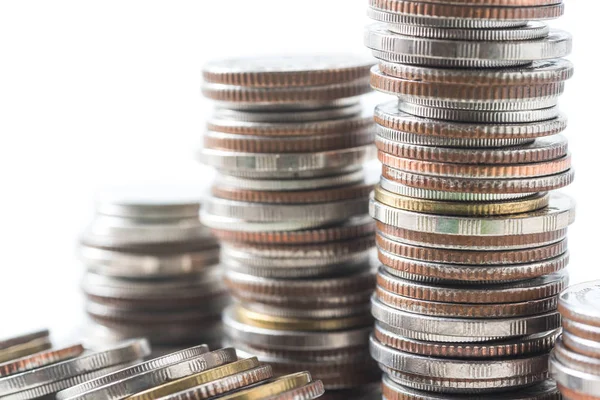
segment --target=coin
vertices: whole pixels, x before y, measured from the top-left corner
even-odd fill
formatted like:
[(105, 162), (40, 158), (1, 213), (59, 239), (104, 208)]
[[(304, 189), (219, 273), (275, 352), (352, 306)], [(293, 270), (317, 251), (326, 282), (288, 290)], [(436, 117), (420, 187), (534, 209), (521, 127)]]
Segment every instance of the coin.
[(270, 400), (306, 400), (315, 399), (319, 397), (325, 393), (323, 382), (319, 380), (310, 383), (302, 387), (290, 390), (280, 394), (273, 396), (267, 398)]
[(243, 190), (266, 191), (292, 191), (311, 190), (326, 189), (362, 183), (365, 178), (365, 174), (362, 170), (359, 170), (344, 174), (311, 179), (282, 180), (264, 179), (246, 179), (228, 175), (219, 175), (216, 181), (221, 186)]
[(560, 388), (564, 387), (568, 390), (576, 393), (578, 397), (586, 395), (589, 398), (600, 393), (600, 377), (592, 374), (575, 370), (565, 365), (558, 360), (555, 355), (551, 355), (550, 358), (549, 371), (551, 376), (558, 384)]
[(25, 372), (30, 370), (44, 367), (48, 365), (64, 361), (79, 356), (83, 353), (84, 349), (82, 345), (75, 345), (71, 346), (53, 350), (51, 349), (20, 358), (5, 362), (0, 365), (0, 378), (19, 373)]
[(597, 308), (600, 297), (600, 281), (596, 281), (575, 285), (570, 287), (561, 294), (559, 304), (559, 310), (564, 317), (571, 320), (598, 327), (600, 327), (600, 313)]
[(583, 372), (590, 373), (596, 375), (600, 375), (600, 359), (577, 353), (567, 348), (563, 343), (562, 339), (560, 337), (556, 343), (553, 353), (557, 360), (570, 368)]
[(44, 329), (19, 335), (14, 337), (4, 338), (0, 339), (0, 350), (2, 350), (13, 347), (19, 345), (28, 343), (32, 341), (40, 339), (44, 339), (49, 340), (49, 336), (50, 334), (48, 330)]
[(16, 341), (7, 341), (6, 344), (11, 342), (18, 343), (0, 350), (0, 363), (16, 359), (22, 357), (37, 353), (48, 349), (52, 347), (52, 345), (48, 337), (43, 337), (43, 336), (23, 343), (19, 343)]
[(273, 110), (239, 110), (223, 108), (216, 108), (214, 112), (214, 118), (218, 119), (253, 123), (298, 123), (302, 124), (306, 123), (331, 119), (332, 120), (359, 116), (362, 109), (357, 98), (355, 101), (350, 101), (342, 105), (336, 105), (334, 104), (320, 108), (311, 108), (303, 110), (294, 109), (288, 110), (283, 109)]
[[(549, 28), (545, 23), (535, 21), (510, 29), (497, 28), (479, 29), (460, 29), (404, 24), (388, 24), (387, 26), (390, 31), (403, 35), (429, 38), (455, 40), (486, 41), (509, 41), (539, 39), (543, 38), (549, 34)], [(386, 13), (371, 8), (370, 17), (376, 20), (380, 20)]]
[(299, 388), (308, 384), (313, 380), (309, 372), (302, 372), (291, 375), (283, 376), (263, 385), (244, 390), (222, 397), (223, 400), (260, 400), (272, 396), (279, 395), (287, 391)]

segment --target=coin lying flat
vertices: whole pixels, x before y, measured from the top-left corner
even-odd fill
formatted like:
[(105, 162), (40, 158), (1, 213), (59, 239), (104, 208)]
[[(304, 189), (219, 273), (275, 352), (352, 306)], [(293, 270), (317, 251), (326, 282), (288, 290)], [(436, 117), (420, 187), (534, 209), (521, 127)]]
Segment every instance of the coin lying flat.
[(589, 373), (578, 371), (569, 367), (558, 360), (555, 354), (550, 356), (549, 372), (551, 376), (558, 384), (560, 389), (564, 388), (576, 394), (575, 398), (589, 398), (600, 393), (600, 377)]
[(221, 120), (232, 121), (237, 121), (245, 123), (295, 123), (302, 124), (336, 119), (356, 117), (360, 115), (362, 109), (357, 98), (357, 101), (351, 101), (343, 105), (332, 105), (320, 108), (311, 108), (303, 110), (294, 109), (288, 110), (283, 109), (271, 110), (239, 110), (223, 108), (216, 108), (214, 112), (213, 118)]
[(52, 345), (48, 337), (39, 337), (23, 343), (18, 343), (0, 350), (0, 363), (8, 361), (29, 355), (33, 354), (49, 349)]
[[(402, 35), (426, 38), (454, 40), (485, 41), (510, 41), (540, 39), (548, 35), (549, 31), (549, 27), (544, 23), (535, 21), (510, 29), (497, 28), (479, 29), (459, 29), (419, 25), (399, 24), (387, 24), (388, 30)], [(389, 14), (375, 9), (371, 9), (369, 15), (375, 20), (385, 19), (385, 15)]]
[(49, 331), (45, 329), (37, 331), (28, 333), (13, 337), (0, 339), (0, 350), (2, 350), (13, 347), (18, 345), (25, 344), (32, 341), (40, 339), (49, 339)]
[(58, 349), (52, 349), (44, 351), (20, 358), (5, 362), (0, 365), (0, 378), (19, 373), (25, 372), (30, 370), (44, 367), (48, 365), (67, 360), (79, 356), (83, 353), (84, 349), (82, 345), (75, 345)]
[(600, 313), (597, 307), (600, 300), (600, 281), (592, 282), (575, 285), (570, 287), (561, 294), (559, 302), (559, 310), (563, 316), (567, 319), (598, 327), (600, 327)]
[(315, 399), (321, 397), (325, 392), (324, 386), (322, 381), (314, 381), (302, 387), (290, 390), (277, 395), (272, 396), (267, 398), (269, 400), (308, 400)]
[(309, 384), (312, 380), (310, 373), (306, 372), (303, 372), (285, 376), (276, 379), (271, 382), (222, 397), (223, 400), (258, 400), (282, 394), (287, 391), (299, 388)]

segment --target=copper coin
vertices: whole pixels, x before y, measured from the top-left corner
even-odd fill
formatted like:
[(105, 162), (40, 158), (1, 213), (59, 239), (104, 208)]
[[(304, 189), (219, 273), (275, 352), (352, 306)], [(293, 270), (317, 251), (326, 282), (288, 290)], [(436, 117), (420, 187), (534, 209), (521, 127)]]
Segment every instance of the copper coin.
[(254, 203), (285, 204), (316, 203), (332, 202), (367, 197), (373, 188), (372, 184), (363, 183), (355, 185), (332, 188), (321, 190), (295, 191), (262, 191), (239, 189), (234, 187), (221, 185), (217, 181), (212, 188), (212, 193), (215, 197), (224, 199)]
[(213, 234), (219, 239), (225, 242), (244, 243), (279, 244), (314, 244), (326, 242), (342, 241), (374, 234), (375, 228), (375, 223), (369, 215), (364, 215), (351, 218), (342, 223), (333, 226), (309, 230), (273, 232), (247, 232), (216, 229), (212, 229)]
[[(275, 245), (238, 243), (234, 250), (238, 254), (244, 253), (250, 257), (255, 256), (263, 258), (298, 258), (333, 257), (337, 256), (363, 252), (371, 249), (374, 245), (374, 238), (371, 236), (365, 236), (345, 241), (324, 243), (320, 244), (292, 245)], [(229, 250), (229, 246), (224, 246), (224, 250)]]
[(517, 20), (522, 21), (551, 19), (560, 17), (564, 11), (564, 6), (562, 3), (546, 5), (541, 7), (537, 6), (504, 7), (464, 5), (441, 3), (425, 3), (412, 1), (398, 0), (370, 0), (369, 3), (372, 8), (383, 10), (387, 12), (406, 15), (426, 17), (466, 19), (501, 20)]
[(574, 171), (570, 169), (559, 174), (537, 177), (502, 179), (479, 179), (446, 177), (432, 176), (416, 174), (396, 169), (383, 165), (382, 170), (382, 176), (391, 181), (405, 185), (422, 189), (442, 191), (474, 193), (530, 193), (552, 191), (567, 186), (573, 182), (574, 178)]
[(376, 220), (377, 229), (386, 236), (393, 240), (419, 246), (463, 249), (478, 250), (513, 249), (537, 247), (550, 244), (561, 240), (566, 237), (567, 229), (563, 229), (535, 234), (502, 236), (452, 235), (447, 235), (409, 230), (385, 224)]
[(563, 1), (561, 0), (428, 0), (428, 2), (433, 3), (449, 4), (466, 5), (478, 6), (482, 5), (500, 7), (511, 7), (534, 6), (545, 6), (559, 4)]
[(75, 345), (68, 347), (48, 350), (37, 353), (14, 360), (6, 362), (0, 364), (0, 378), (11, 375), (27, 371), (63, 361), (79, 356), (85, 351), (82, 345)]
[(396, 101), (378, 105), (375, 109), (374, 119), (376, 123), (386, 128), (402, 132), (439, 137), (479, 139), (519, 139), (545, 137), (559, 134), (567, 127), (567, 118), (562, 115), (556, 118), (537, 122), (517, 124), (492, 124), (457, 122), (431, 119), (415, 116), (399, 110)]
[(388, 272), (399, 277), (419, 282), (446, 283), (497, 283), (512, 282), (535, 278), (563, 270), (567, 266), (569, 258), (568, 251), (557, 257), (542, 261), (524, 264), (502, 265), (463, 265), (420, 261), (396, 256), (379, 249), (378, 254), (380, 260)]
[(557, 330), (502, 341), (496, 341), (480, 343), (444, 343), (430, 342), (407, 338), (396, 334), (386, 329), (384, 325), (376, 323), (373, 335), (383, 344), (401, 351), (427, 356), (436, 357), (461, 358), (479, 358), (512, 357), (549, 352), (553, 347), (556, 339), (561, 332)]
[(453, 286), (449, 285), (441, 286), (415, 282), (399, 278), (391, 274), (387, 273), (385, 269), (380, 269), (377, 275), (377, 285), (387, 291), (404, 297), (435, 302), (450, 303), (465, 303), (488, 304), (524, 302), (546, 298), (558, 295), (568, 284), (568, 274), (564, 272), (557, 273), (530, 280), (507, 284), (472, 286), (457, 285)]
[(208, 131), (218, 132), (237, 135), (276, 137), (286, 137), (309, 136), (311, 140), (316, 136), (324, 136), (329, 135), (344, 134), (348, 132), (359, 132), (367, 129), (371, 129), (374, 125), (372, 116), (363, 115), (344, 118), (324, 120), (309, 121), (300, 123), (286, 122), (259, 122), (245, 121), (237, 119), (213, 118), (208, 121), (207, 126)]
[(498, 148), (490, 148), (482, 149), (423, 146), (392, 141), (378, 136), (376, 143), (379, 150), (394, 156), (410, 159), (434, 162), (466, 164), (498, 164), (505, 165), (537, 163), (559, 159), (568, 154), (568, 141), (563, 135), (556, 135), (549, 137), (539, 138), (529, 144)]
[(327, 151), (361, 146), (369, 144), (373, 142), (375, 135), (373, 127), (368, 127), (358, 131), (350, 131), (340, 134), (331, 134), (320, 136), (310, 136), (264, 137), (214, 132), (210, 131), (205, 133), (203, 137), (204, 141), (204, 147), (209, 149), (218, 150), (247, 153), (289, 153), (310, 152)]
[(515, 264), (532, 263), (556, 257), (564, 253), (567, 249), (567, 243), (566, 239), (552, 244), (536, 248), (511, 250), (491, 251), (476, 251), (443, 249), (415, 246), (393, 241), (385, 237), (378, 233), (376, 236), (376, 242), (379, 249), (399, 256), (415, 260), (455, 264), (482, 265)]

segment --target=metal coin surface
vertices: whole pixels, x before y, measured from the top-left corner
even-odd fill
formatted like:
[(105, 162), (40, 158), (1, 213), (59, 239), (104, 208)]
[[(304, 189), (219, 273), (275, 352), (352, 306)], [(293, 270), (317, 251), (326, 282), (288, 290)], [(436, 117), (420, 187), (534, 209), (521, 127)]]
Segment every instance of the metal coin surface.
[(24, 343), (19, 343), (9, 347), (0, 350), (0, 363), (16, 359), (22, 357), (37, 353), (48, 349), (52, 347), (52, 343), (50, 342), (49, 337), (41, 337)]
[(244, 390), (222, 397), (223, 400), (259, 400), (273, 396), (279, 395), (288, 391), (302, 387), (310, 383), (312, 380), (310, 373), (306, 372), (302, 372), (291, 375), (289, 375), (278, 378), (268, 383)]
[(49, 339), (49, 331), (46, 329), (27, 333), (17, 336), (8, 338), (4, 338), (0, 339), (0, 350), (2, 350), (22, 344), (25, 344), (32, 341), (39, 339)]
[(578, 371), (563, 364), (557, 358), (553, 353), (550, 357), (549, 371), (552, 378), (558, 383), (559, 387), (563, 387), (578, 394), (578, 396), (589, 395), (587, 396), (594, 396), (600, 393), (600, 376), (589, 373)]
[(0, 364), (0, 378), (28, 371), (35, 369), (44, 367), (48, 365), (60, 362), (80, 356), (84, 351), (83, 345), (73, 345), (65, 348), (47, 350)]
[(571, 286), (561, 294), (559, 302), (559, 310), (563, 316), (567, 319), (594, 326), (600, 327), (600, 310), (598, 310), (598, 304), (600, 304), (600, 281), (595, 281)]

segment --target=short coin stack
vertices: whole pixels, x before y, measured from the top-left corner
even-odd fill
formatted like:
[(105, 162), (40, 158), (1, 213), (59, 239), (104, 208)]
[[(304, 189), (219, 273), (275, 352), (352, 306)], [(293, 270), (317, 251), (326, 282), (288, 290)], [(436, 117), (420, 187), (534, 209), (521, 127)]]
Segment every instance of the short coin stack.
[[(555, 18), (563, 13), (561, 0), (474, 0), (440, 1), (370, 0), (369, 16), (382, 23), (367, 27), (366, 44), (380, 61), (371, 71), (371, 85), (378, 91), (397, 96), (400, 100), (376, 107), (378, 158), (383, 163), (381, 180), (371, 197), (370, 212), (377, 222), (376, 240), (381, 264), (376, 292), (372, 299), (372, 312), (377, 321), (371, 341), (371, 353), (384, 372), (383, 390), (386, 400), (472, 398), (473, 394), (498, 392), (499, 398), (547, 399), (559, 396), (555, 383), (548, 381), (548, 356), (558, 333), (561, 318), (556, 310), (558, 295), (568, 281), (563, 269), (568, 261), (566, 230), (574, 218), (574, 202), (563, 194), (549, 193), (569, 184), (573, 179), (566, 139), (559, 134), (567, 125), (557, 108), (557, 100), (572, 72), (572, 64), (561, 58), (569, 53), (572, 41), (567, 33), (553, 30), (539, 20)], [(527, 391), (514, 391), (528, 386)]]
[[(86, 351), (83, 346), (78, 344), (62, 348), (47, 348), (42, 351), (33, 352), (18, 358), (4, 358), (0, 366), (0, 398), (7, 400), (29, 400), (52, 395), (59, 391), (123, 368), (132, 363), (137, 362), (150, 354), (150, 348), (148, 343), (145, 339), (128, 341), (96, 352)], [(19, 346), (24, 348), (26, 343), (34, 341), (45, 341), (49, 343), (47, 330), (20, 336), (5, 340), (0, 340), (0, 355), (6, 356), (5, 349)]]
[(363, 114), (358, 97), (370, 91), (368, 78), (372, 61), (350, 56), (326, 55), (225, 60), (211, 63), (205, 67), (203, 94), (218, 103), (215, 115), (208, 123), (201, 158), (204, 163), (218, 169), (219, 174), (201, 217), (221, 241), (221, 261), (225, 271), (225, 282), (238, 303), (225, 311), (224, 326), (229, 343), (247, 354), (255, 355), (272, 365), (277, 376), (298, 369), (308, 369), (330, 389), (350, 388), (378, 380), (368, 353), (368, 337), (372, 320), (368, 308), (369, 298), (375, 283), (370, 261), (374, 243), (374, 224), (368, 215), (368, 195), (373, 186), (365, 181), (362, 163), (373, 158), (374, 125), (371, 116)]
[(557, 342), (550, 359), (550, 374), (556, 381), (564, 399), (569, 400), (587, 399), (585, 400), (600, 399), (600, 281), (596, 281), (571, 286), (560, 295), (558, 309), (562, 316), (563, 334)]
[(87, 298), (86, 312), (94, 322), (88, 326), (90, 344), (115, 341), (135, 337), (147, 337), (154, 346), (175, 347), (197, 342), (220, 343), (222, 332), (220, 320), (221, 311), (229, 302), (218, 267), (219, 250), (217, 241), (199, 221), (200, 196), (196, 189), (177, 186), (159, 186), (116, 188), (108, 190), (99, 196), (95, 218), (81, 238), (79, 250), (80, 256), (87, 269), (83, 283), (83, 289)]

